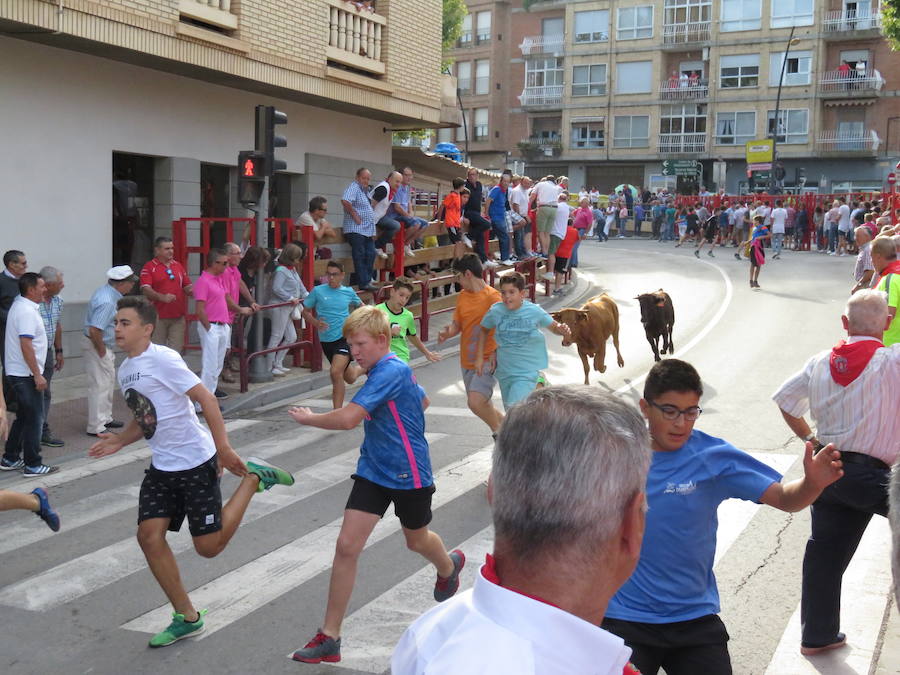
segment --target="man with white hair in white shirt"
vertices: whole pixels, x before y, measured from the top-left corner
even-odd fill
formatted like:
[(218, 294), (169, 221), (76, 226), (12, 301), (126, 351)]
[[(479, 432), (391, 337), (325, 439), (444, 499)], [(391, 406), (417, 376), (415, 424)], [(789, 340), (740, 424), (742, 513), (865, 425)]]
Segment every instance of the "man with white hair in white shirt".
[[(801, 608), (801, 654), (809, 655), (844, 646), (848, 638), (840, 629), (840, 602), (842, 577), (873, 514), (888, 516), (887, 487), (892, 467), (900, 454), (900, 418), (896, 411), (900, 390), (900, 345), (883, 347), (882, 334), (889, 323), (887, 302), (882, 291), (860, 290), (848, 299), (842, 322), (849, 336), (833, 348), (811, 358), (802, 370), (788, 379), (773, 396), (791, 430), (805, 441), (818, 447), (832, 443), (840, 453), (844, 475), (825, 489), (811, 507), (811, 535), (807, 543), (803, 565)], [(803, 417), (808, 411), (816, 424), (815, 433)]]
[(540, 388), (509, 412), (497, 436), (489, 491), (495, 532), (494, 549), (477, 575), (474, 588), (459, 594), (424, 614), (406, 631), (393, 654), (392, 675), (459, 672), (468, 675), (511, 673), (518, 675), (591, 673), (595, 675), (636, 674), (629, 662), (631, 650), (622, 639), (599, 627), (611, 597), (633, 572), (639, 556), (644, 527), (646, 477), (650, 462), (650, 443), (642, 417), (632, 404), (591, 387), (578, 386)]

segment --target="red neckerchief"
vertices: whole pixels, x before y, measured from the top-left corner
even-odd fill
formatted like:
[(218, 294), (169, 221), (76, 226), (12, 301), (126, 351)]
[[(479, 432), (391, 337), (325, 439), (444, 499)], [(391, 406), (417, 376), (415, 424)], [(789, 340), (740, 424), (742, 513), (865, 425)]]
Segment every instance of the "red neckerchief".
[[(539, 597), (511, 588), (505, 586), (501, 583), (496, 570), (496, 563), (494, 557), (490, 554), (486, 554), (485, 564), (481, 570), (481, 574), (487, 581), (529, 598), (557, 608), (558, 606)], [(641, 675), (639, 671), (629, 662), (623, 669), (623, 675)]]
[(873, 286), (873, 288), (877, 286), (883, 278), (889, 274), (900, 274), (900, 260), (895, 260), (890, 263), (883, 269), (881, 274)]
[(844, 388), (854, 381), (863, 371), (868, 364), (877, 349), (884, 347), (880, 340), (872, 339), (851, 343), (841, 340), (832, 350), (830, 357), (830, 369), (833, 380)]

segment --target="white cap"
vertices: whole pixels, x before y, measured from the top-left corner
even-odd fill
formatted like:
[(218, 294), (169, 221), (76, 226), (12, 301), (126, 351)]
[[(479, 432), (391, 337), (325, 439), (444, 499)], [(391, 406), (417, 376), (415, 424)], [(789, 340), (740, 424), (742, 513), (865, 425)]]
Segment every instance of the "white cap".
[(121, 265), (110, 268), (107, 272), (106, 275), (108, 279), (116, 281), (127, 281), (125, 280), (137, 281), (137, 277), (130, 266), (126, 265)]

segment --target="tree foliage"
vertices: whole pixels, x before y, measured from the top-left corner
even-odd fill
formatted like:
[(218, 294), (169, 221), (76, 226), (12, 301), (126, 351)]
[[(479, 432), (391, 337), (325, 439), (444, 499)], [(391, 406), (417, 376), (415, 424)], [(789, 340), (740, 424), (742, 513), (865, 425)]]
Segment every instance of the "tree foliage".
[(444, 52), (451, 48), (455, 42), (459, 39), (462, 29), (462, 23), (464, 18), (468, 12), (467, 8), (463, 0), (443, 0), (442, 44), (442, 48)]
[(893, 50), (900, 50), (900, 0), (882, 0), (881, 6), (882, 24), (882, 32), (889, 42)]

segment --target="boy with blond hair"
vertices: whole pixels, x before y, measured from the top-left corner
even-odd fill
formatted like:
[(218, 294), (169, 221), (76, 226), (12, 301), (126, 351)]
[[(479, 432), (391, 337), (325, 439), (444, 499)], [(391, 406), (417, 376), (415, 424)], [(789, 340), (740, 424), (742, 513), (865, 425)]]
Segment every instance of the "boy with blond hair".
[(313, 413), (307, 408), (292, 408), (288, 413), (300, 424), (333, 430), (354, 428), (363, 421), (365, 433), (354, 479), (336, 546), (324, 623), (312, 640), (292, 655), (294, 660), (309, 663), (340, 662), (341, 627), (353, 589), (359, 556), (374, 528), (392, 502), (409, 549), (417, 552), (434, 565), (438, 574), (433, 596), (439, 602), (454, 595), (459, 586), (459, 574), (465, 563), (465, 555), (457, 549), (447, 554), (440, 536), (428, 529), (432, 516), (431, 505), (434, 488), (428, 444), (425, 435), (424, 409), (430, 404), (424, 390), (417, 383), (410, 367), (390, 351), (391, 331), (386, 314), (373, 306), (364, 306), (354, 311), (343, 325), (343, 333), (359, 366), (368, 372), (368, 379), (347, 406), (327, 413)]
[(410, 361), (410, 351), (407, 341), (412, 342), (423, 355), (431, 362), (441, 361), (441, 356), (428, 350), (417, 334), (415, 319), (412, 313), (406, 306), (414, 291), (414, 285), (411, 279), (404, 277), (399, 277), (393, 282), (388, 300), (376, 306), (379, 310), (383, 311), (389, 320), (391, 332), (391, 341), (390, 348), (398, 357), (406, 363)]

